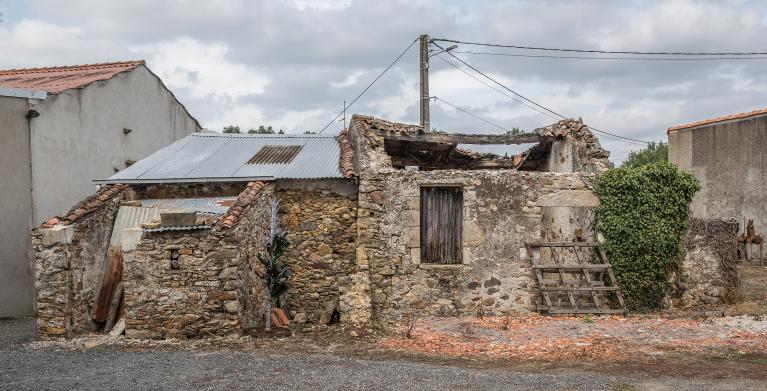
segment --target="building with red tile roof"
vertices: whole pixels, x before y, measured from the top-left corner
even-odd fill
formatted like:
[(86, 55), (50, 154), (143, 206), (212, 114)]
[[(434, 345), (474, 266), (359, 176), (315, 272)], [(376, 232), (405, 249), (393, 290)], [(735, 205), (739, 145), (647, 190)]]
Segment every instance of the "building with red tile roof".
[(732, 218), (742, 223), (752, 218), (757, 232), (763, 235), (767, 232), (767, 187), (764, 180), (767, 176), (767, 108), (750, 111), (717, 117), (668, 128), (669, 160), (685, 170), (693, 172), (700, 181), (702, 189), (694, 196), (692, 208), (694, 217), (707, 218)]
[(108, 80), (118, 74), (131, 71), (139, 66), (145, 66), (145, 60), (119, 62), (51, 67), (0, 70), (0, 87), (13, 88), (40, 91), (44, 91), (50, 94), (58, 94), (69, 89), (86, 87), (94, 82)]
[[(0, 128), (3, 138), (0, 148), (0, 175), (3, 185), (0, 213), (4, 217), (0, 225), (0, 295), (0, 316), (27, 316), (33, 313), (33, 275), (28, 253), (30, 227), (38, 225), (52, 216), (62, 216), (72, 204), (97, 190), (91, 179), (109, 176), (155, 151), (191, 133), (201, 132), (202, 127), (143, 60), (53, 67), (0, 70)], [(88, 212), (93, 203), (73, 212)]]
[(667, 131), (667, 134), (678, 130), (694, 128), (700, 126), (713, 124), (727, 121), (738, 120), (756, 116), (763, 115), (767, 114), (767, 108), (750, 111), (717, 117), (685, 124), (670, 127)]

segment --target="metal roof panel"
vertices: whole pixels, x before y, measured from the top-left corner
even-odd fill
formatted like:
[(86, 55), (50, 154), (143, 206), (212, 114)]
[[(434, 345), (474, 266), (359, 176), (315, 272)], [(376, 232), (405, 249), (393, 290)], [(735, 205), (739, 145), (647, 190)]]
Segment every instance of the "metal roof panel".
[[(298, 179), (343, 178), (339, 168), (340, 149), (336, 136), (328, 135), (250, 135), (211, 133), (194, 133), (152, 154), (106, 180), (100, 180), (99, 183), (118, 183), (122, 181), (129, 183), (187, 182), (197, 180), (202, 181), (241, 180), (247, 178)], [(263, 147), (268, 145), (281, 146), (301, 146), (300, 150), (294, 158), (288, 162), (276, 164), (247, 164)]]

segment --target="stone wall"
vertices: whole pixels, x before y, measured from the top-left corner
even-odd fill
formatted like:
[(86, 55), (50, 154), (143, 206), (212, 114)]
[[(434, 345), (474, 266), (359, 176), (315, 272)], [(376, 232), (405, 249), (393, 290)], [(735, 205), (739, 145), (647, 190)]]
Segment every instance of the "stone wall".
[(105, 265), (104, 262), (115, 217), (126, 192), (105, 202), (97, 209), (69, 225), (58, 225), (49, 229), (41, 228), (33, 230), (32, 237), (35, 268), (38, 316), (37, 321), (37, 335), (43, 339), (57, 337), (70, 337), (79, 332), (96, 329), (97, 325), (92, 321), (90, 316), (95, 297), (100, 287)]
[[(258, 194), (258, 199), (247, 207), (237, 226), (231, 229), (221, 229), (194, 231), (174, 231), (155, 233), (145, 233), (135, 250), (124, 253), (124, 272), (126, 319), (126, 336), (134, 338), (165, 338), (239, 334), (243, 327), (253, 327), (262, 317), (264, 291), (262, 279), (257, 274), (263, 275), (262, 267), (255, 257), (256, 252), (263, 252), (269, 230), (269, 200), (272, 195), (272, 187), (267, 187)], [(178, 268), (171, 266), (171, 255), (173, 251), (179, 252)]]
[(683, 274), (675, 295), (671, 299), (671, 306), (688, 307), (708, 306), (734, 302), (737, 298), (739, 283), (736, 261), (738, 221), (732, 220), (706, 219), (692, 218), (689, 223), (684, 242)]
[[(542, 207), (537, 204), (541, 196), (561, 193), (570, 198), (573, 191), (587, 193), (591, 176), (587, 174), (537, 173), (515, 172), (511, 170), (483, 170), (473, 171), (446, 170), (429, 172), (397, 171), (363, 175), (360, 182), (358, 222), (359, 232), (357, 256), (359, 268), (368, 270), (374, 320), (392, 320), (410, 312), (435, 315), (458, 315), (475, 313), (480, 306), (485, 313), (502, 314), (532, 310), (536, 300), (535, 284), (524, 249), (524, 242), (539, 241), (548, 235), (543, 220)], [(420, 261), (420, 186), (458, 185), (463, 188), (463, 263), (456, 265), (427, 264)], [(592, 221), (582, 221), (584, 232), (591, 225)]]
[[(328, 182), (321, 186), (313, 186), (309, 183), (287, 185), (281, 186), (278, 195), (280, 202), (280, 226), (286, 229), (291, 244), (283, 260), (292, 272), (289, 281), (292, 286), (288, 293), (288, 302), (297, 322), (318, 323), (321, 314), (327, 306), (339, 302), (340, 292), (340, 281), (351, 273), (355, 260), (357, 227), (356, 223), (357, 211), (356, 190), (345, 182), (341, 183)], [(345, 316), (341, 312), (342, 322)]]
[(237, 196), (244, 189), (245, 184), (241, 182), (209, 182), (207, 183), (167, 184), (154, 184), (132, 185), (136, 199), (159, 199), (182, 198), (211, 197), (230, 196)]

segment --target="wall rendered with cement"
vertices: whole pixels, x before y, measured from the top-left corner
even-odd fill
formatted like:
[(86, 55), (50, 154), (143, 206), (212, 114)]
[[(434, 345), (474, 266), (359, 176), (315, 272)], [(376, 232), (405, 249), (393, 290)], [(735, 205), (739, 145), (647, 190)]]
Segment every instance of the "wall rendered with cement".
[(0, 172), (0, 182), (3, 186), (2, 195), (0, 199), (0, 215), (4, 217), (0, 223), (0, 317), (30, 316), (33, 311), (33, 278), (31, 266), (27, 260), (27, 249), (30, 243), (29, 232), (31, 221), (32, 204), (29, 135), (29, 124), (25, 116), (28, 107), (26, 98), (0, 97)]
[[(60, 213), (94, 191), (93, 179), (103, 179), (126, 167), (126, 160), (138, 160), (167, 145), (191, 133), (200, 131), (200, 127), (157, 78), (145, 66), (139, 66), (135, 70), (120, 74), (108, 80), (95, 82), (82, 89), (73, 89), (57, 95), (51, 95), (37, 107), (41, 117), (31, 120), (32, 142), (33, 180), (35, 208), (33, 223), (39, 224), (51, 217)], [(123, 133), (124, 128), (133, 130), (127, 134)]]
[(734, 218), (743, 226), (743, 219), (753, 219), (757, 233), (767, 233), (767, 183), (767, 153), (767, 116), (759, 116), (745, 119), (674, 131), (669, 134), (669, 160), (684, 170), (692, 171), (701, 183), (701, 190), (695, 195), (692, 205), (693, 216), (699, 218), (729, 219)]

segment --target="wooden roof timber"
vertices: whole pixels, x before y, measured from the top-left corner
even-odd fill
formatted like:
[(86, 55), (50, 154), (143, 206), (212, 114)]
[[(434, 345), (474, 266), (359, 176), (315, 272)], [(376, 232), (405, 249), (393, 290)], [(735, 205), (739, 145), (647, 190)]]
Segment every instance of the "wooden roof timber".
[(491, 135), (469, 134), (419, 133), (399, 133), (376, 129), (375, 132), (384, 139), (406, 141), (424, 142), (433, 143), (466, 144), (503, 145), (533, 143), (548, 141), (548, 138), (542, 137), (535, 133), (525, 133), (517, 135)]

